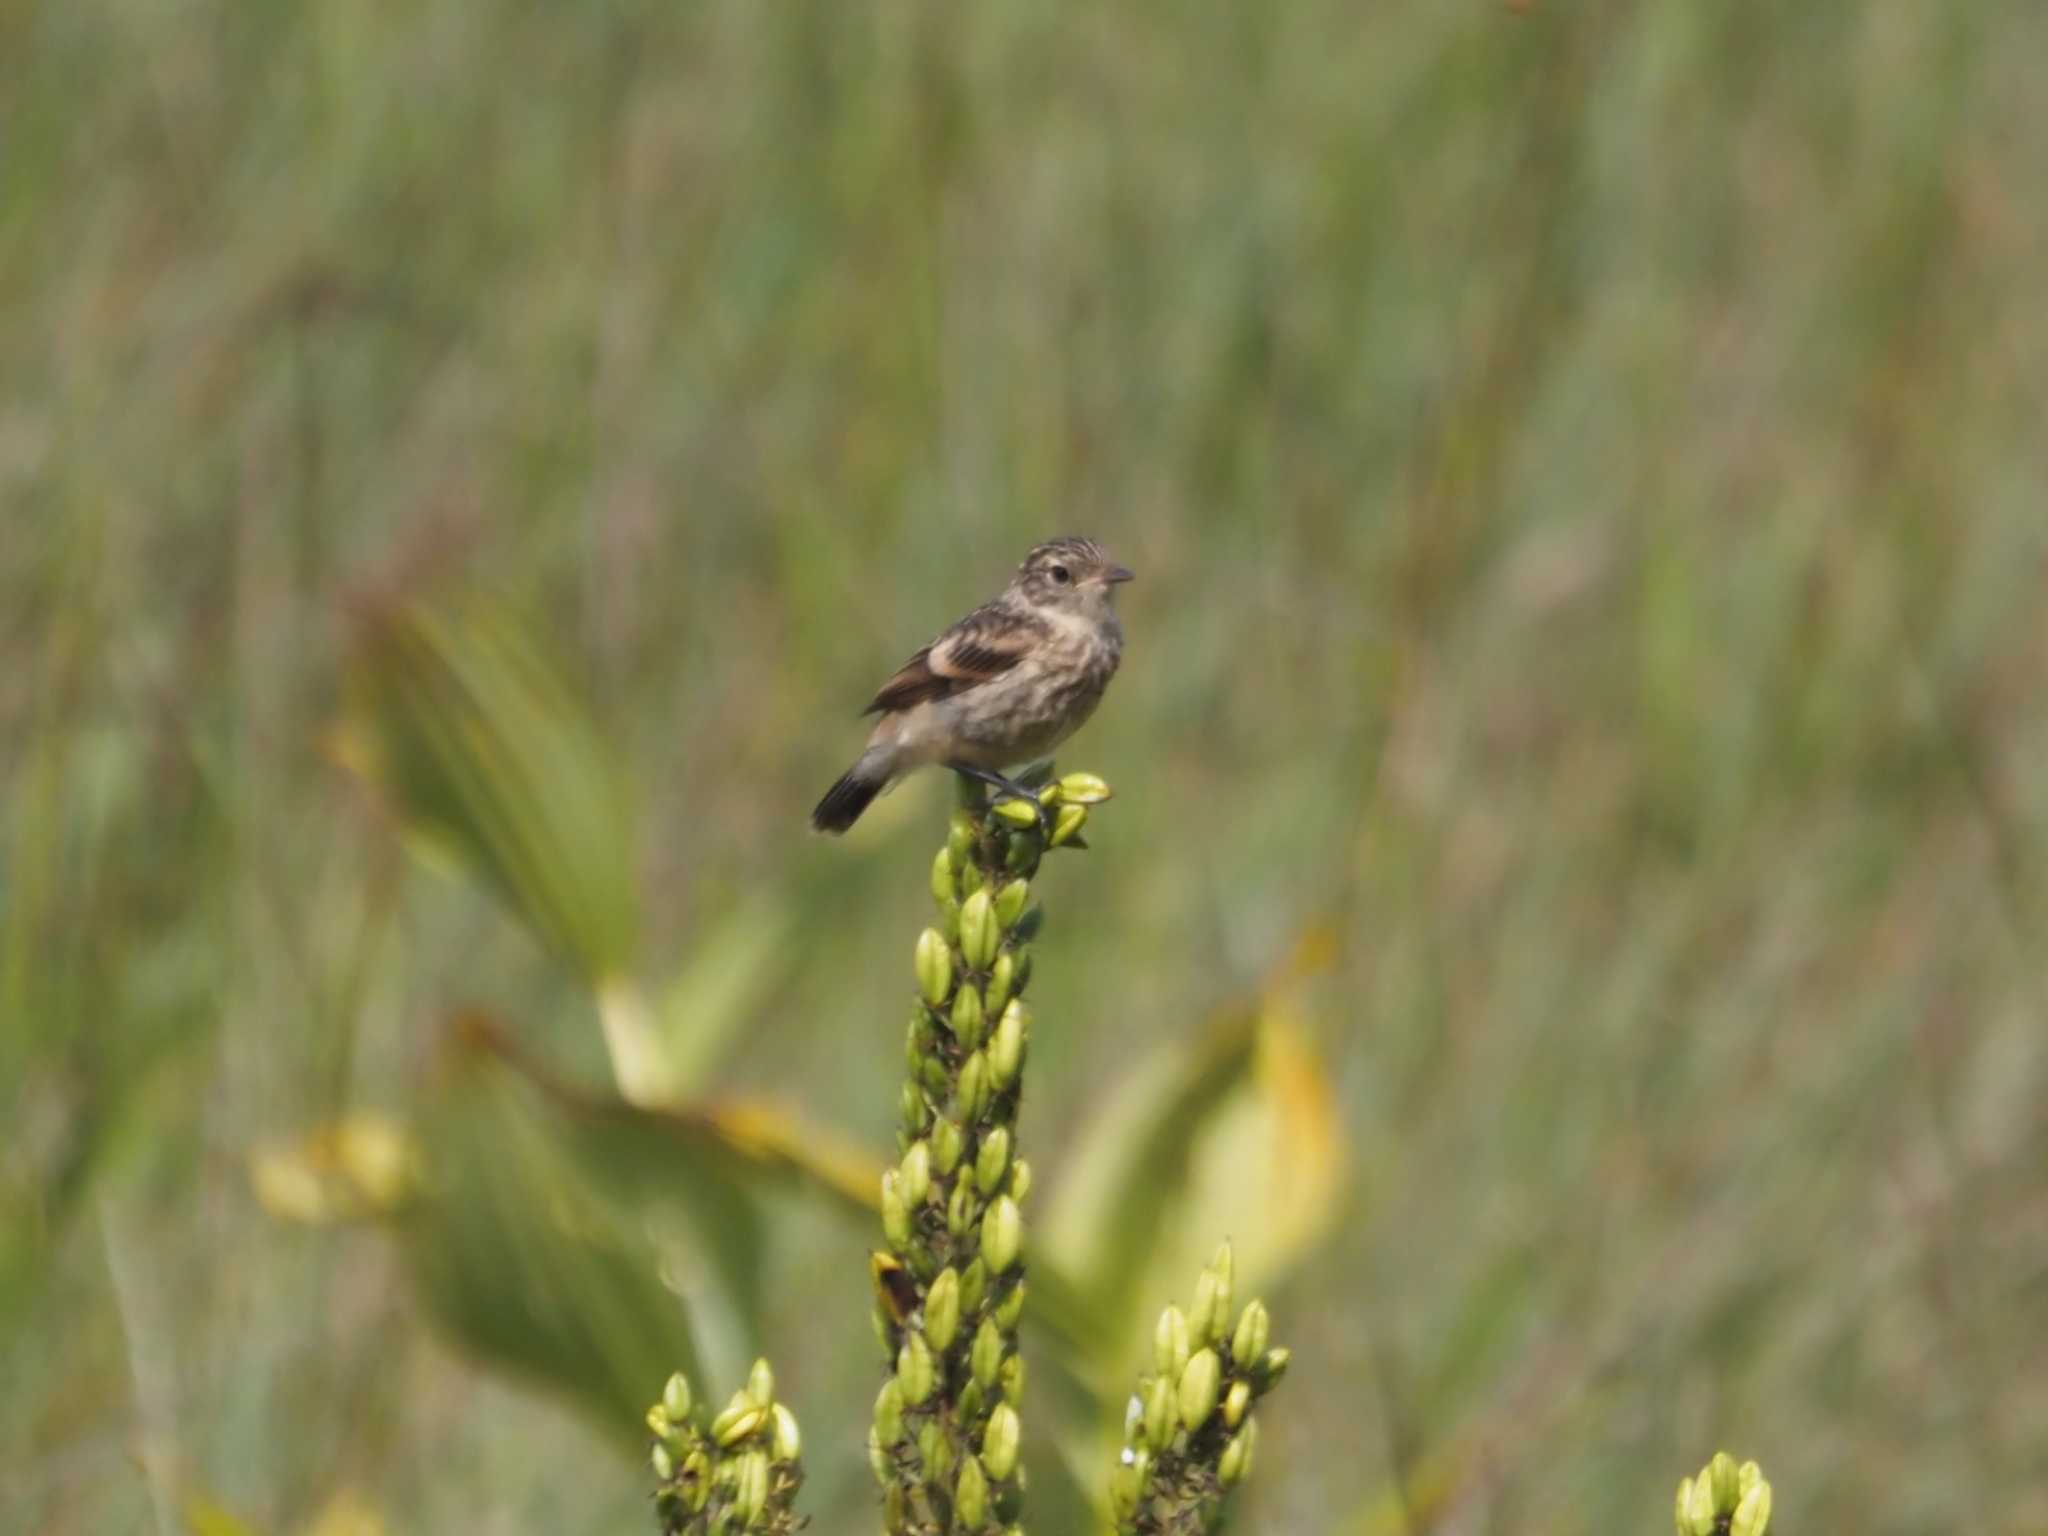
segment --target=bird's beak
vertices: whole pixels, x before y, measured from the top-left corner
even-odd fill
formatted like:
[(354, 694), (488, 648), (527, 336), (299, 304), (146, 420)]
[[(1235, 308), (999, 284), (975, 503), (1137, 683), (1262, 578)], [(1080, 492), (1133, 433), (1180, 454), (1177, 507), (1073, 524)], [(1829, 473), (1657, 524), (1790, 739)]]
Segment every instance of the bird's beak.
[(1120, 565), (1112, 565), (1102, 574), (1102, 579), (1105, 584), (1112, 585), (1128, 582), (1134, 579), (1135, 573), (1130, 569)]

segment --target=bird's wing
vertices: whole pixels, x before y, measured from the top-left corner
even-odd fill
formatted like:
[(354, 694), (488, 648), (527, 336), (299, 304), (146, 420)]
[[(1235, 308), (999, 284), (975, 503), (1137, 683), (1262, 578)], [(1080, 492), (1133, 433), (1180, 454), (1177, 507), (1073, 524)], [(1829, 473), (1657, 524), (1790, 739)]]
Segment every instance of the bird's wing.
[(1045, 637), (1046, 625), (1035, 616), (994, 602), (972, 612), (910, 658), (879, 690), (864, 713), (899, 711), (930, 700), (941, 699), (990, 680), (1014, 668)]

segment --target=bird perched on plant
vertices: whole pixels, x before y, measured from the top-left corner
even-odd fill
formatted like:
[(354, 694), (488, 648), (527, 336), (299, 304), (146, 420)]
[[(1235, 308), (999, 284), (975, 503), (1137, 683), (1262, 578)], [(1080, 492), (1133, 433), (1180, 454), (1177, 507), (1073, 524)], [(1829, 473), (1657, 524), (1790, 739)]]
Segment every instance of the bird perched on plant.
[(1121, 661), (1122, 631), (1114, 607), (1115, 588), (1134, 577), (1091, 539), (1062, 536), (1033, 547), (1001, 595), (965, 616), (912, 656), (879, 690), (865, 712), (881, 714), (861, 755), (822, 798), (811, 815), (814, 828), (836, 834), (851, 826), (879, 793), (915, 768), (936, 762), (991, 786), (1004, 796), (1032, 799), (1031, 792), (1003, 776), (1001, 769), (1047, 754), (1090, 717)]

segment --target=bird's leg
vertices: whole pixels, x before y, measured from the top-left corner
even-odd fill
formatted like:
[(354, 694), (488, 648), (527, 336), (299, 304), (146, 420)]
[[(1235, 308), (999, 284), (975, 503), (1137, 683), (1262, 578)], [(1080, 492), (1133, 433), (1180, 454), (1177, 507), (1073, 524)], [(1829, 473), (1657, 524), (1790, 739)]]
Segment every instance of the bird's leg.
[(994, 790), (996, 799), (1017, 799), (1029, 803), (1035, 811), (1041, 832), (1049, 839), (1052, 831), (1050, 818), (1043, 804), (1033, 791), (1000, 774), (955, 760), (947, 763), (947, 767), (956, 773), (978, 781)]

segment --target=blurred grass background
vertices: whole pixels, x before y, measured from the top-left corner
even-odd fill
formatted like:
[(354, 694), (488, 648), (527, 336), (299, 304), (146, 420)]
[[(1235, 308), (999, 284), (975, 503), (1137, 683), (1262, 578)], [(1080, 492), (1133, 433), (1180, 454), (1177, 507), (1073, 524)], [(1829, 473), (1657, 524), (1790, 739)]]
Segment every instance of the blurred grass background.
[[(388, 807), (350, 770), (351, 664), (364, 614), (456, 610), (479, 591), (520, 616), (616, 767), (618, 803), (584, 818), (629, 861), (622, 961), (709, 1106), (773, 1097), (793, 1123), (879, 1158), (888, 1153), (912, 940), (948, 791), (914, 783), (843, 844), (811, 837), (803, 817), (860, 737), (852, 713), (937, 625), (986, 595), (1036, 537), (1081, 530), (1102, 538), (1142, 579), (1127, 591), (1128, 659), (1066, 765), (1104, 772), (1119, 789), (1084, 859), (1060, 860), (1034, 996), (1040, 1019), (1024, 1132), (1047, 1191), (1033, 1219), (1083, 1269), (1090, 1153), (1221, 1019), (1283, 1015), (1341, 1129), (1341, 1180), (1309, 1169), (1298, 1251), (1265, 1284), (1297, 1369), (1273, 1407), (1242, 1530), (1663, 1530), (1675, 1480), (1718, 1446), (1764, 1459), (1787, 1531), (2036, 1531), (2048, 1526), (2048, 12), (2023, 0), (1969, 4), (941, 5), (79, 0), (0, 4), (0, 1526), (45, 1531), (616, 1531), (648, 1528), (637, 1428), (576, 1362), (634, 1374), (645, 1400), (694, 1344), (719, 1373), (758, 1337), (803, 1417), (824, 1536), (871, 1528), (864, 1226), (803, 1187), (748, 1194), (741, 1315), (644, 1340), (645, 1272), (629, 1263), (596, 1290), (450, 1231), (282, 1221), (251, 1186), (259, 1151), (374, 1110), (435, 1143), (461, 1096), (449, 1094), (450, 1016), (478, 1008), (578, 1092), (608, 1090), (594, 985), (476, 883), (435, 878), (405, 854)], [(440, 1205), (470, 1214), (549, 1205), (522, 1133), (471, 1135)], [(508, 1370), (482, 1279), (530, 1278), (593, 1338), (557, 1361)], [(1256, 1222), (1296, 1187), (1210, 1155), (1187, 1225), (1257, 1263)], [(1080, 1410), (1052, 1385), (1034, 1389), (1026, 1433), (1038, 1444)], [(674, 1183), (661, 1154), (613, 1147), (596, 1161)]]

